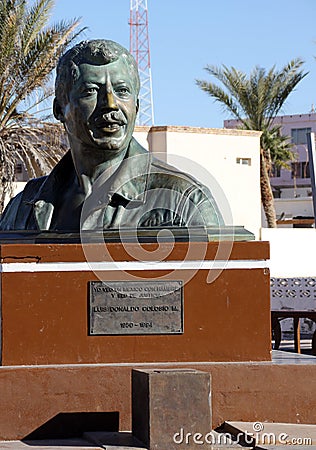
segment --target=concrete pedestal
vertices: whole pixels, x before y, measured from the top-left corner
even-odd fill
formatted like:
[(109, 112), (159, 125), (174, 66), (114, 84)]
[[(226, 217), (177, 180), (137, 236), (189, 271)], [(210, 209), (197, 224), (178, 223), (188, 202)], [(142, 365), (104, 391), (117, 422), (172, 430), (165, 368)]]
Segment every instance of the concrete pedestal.
[[(266, 264), (270, 252), (266, 242), (219, 242), (204, 243), (194, 242), (190, 243), (174, 243), (171, 249), (169, 244), (153, 244), (143, 244), (141, 250), (135, 244), (89, 244), (84, 249), (78, 244), (4, 244), (0, 245), (1, 265), (1, 312), (2, 330), (1, 357), (2, 365), (32, 365), (92, 363), (128, 363), (226, 361), (269, 361), (271, 348), (269, 271)], [(89, 335), (89, 283), (101, 280), (108, 282), (118, 282), (123, 287), (134, 281), (167, 283), (175, 281), (183, 284), (183, 331), (177, 334), (147, 334), (97, 335)]]

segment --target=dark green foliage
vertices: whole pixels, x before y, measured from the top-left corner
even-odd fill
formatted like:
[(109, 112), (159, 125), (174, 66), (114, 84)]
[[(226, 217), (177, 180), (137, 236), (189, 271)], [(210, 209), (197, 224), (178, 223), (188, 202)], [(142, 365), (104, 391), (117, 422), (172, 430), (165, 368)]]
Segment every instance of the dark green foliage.
[(54, 0), (36, 0), (32, 2), (24, 0), (0, 0), (0, 154), (0, 177), (2, 181), (0, 191), (0, 210), (2, 209), (5, 196), (12, 194), (12, 184), (14, 180), (14, 167), (18, 160), (24, 164), (30, 177), (46, 173), (66, 149), (61, 140), (62, 129), (56, 124), (45, 122), (28, 111), (32, 110), (27, 105), (38, 104), (49, 97), (53, 89), (49, 87), (50, 77), (60, 55), (82, 30), (76, 31), (79, 24), (78, 20), (63, 21), (49, 26), (50, 15), (54, 6)]

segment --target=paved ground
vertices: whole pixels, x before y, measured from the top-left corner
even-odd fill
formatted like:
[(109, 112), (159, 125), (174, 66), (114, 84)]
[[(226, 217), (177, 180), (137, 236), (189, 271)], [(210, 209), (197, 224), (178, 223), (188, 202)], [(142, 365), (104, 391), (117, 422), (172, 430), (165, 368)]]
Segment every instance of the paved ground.
[(83, 434), (83, 438), (59, 440), (61, 439), (51, 440), (53, 439), (48, 440), (26, 441), (23, 442), (19, 441), (12, 441), (0, 442), (0, 449), (3, 450), (80, 450), (98, 450), (102, 449), (111, 450), (113, 449), (118, 450), (144, 450), (145, 448), (142, 444), (132, 437), (131, 433), (127, 432), (114, 433), (102, 432), (91, 432)]
[[(311, 354), (312, 340), (313, 339), (309, 338), (302, 337), (301, 340), (301, 349), (303, 353), (306, 353)], [(286, 339), (282, 339), (280, 347), (282, 346), (283, 349), (287, 349), (289, 351), (294, 352), (294, 339), (292, 338), (284, 338)]]
[(0, 449), (3, 450), (59, 450), (99, 450), (103, 447), (93, 445), (85, 440), (81, 439), (68, 439), (66, 440), (56, 440), (34, 441), (25, 442), (17, 441), (12, 441), (0, 442)]
[[(283, 339), (282, 340), (279, 349), (280, 350), (289, 352), (294, 353), (294, 339), (290, 337), (289, 338)], [(301, 338), (301, 353), (304, 354), (313, 356), (312, 355), (312, 349), (311, 351), (312, 342), (310, 338)]]
[(295, 447), (300, 450), (309, 448), (308, 449), (312, 450), (316, 449), (316, 425), (293, 424), (275, 423), (247, 422), (226, 422), (223, 427), (223, 431), (226, 431), (240, 443), (258, 449), (266, 450), (279, 449), (279, 450), (287, 448), (288, 449)]

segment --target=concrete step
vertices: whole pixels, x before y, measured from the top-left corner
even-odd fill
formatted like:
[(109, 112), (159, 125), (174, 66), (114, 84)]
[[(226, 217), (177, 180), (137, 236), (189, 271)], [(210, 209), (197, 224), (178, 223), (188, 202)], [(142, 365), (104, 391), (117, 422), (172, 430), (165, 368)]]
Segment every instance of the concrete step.
[(93, 444), (85, 439), (51, 439), (49, 440), (23, 441), (0, 441), (0, 449), (3, 450), (100, 450), (102, 447)]
[[(204, 439), (204, 446), (202, 446), (202, 448), (207, 447), (211, 450), (232, 450), (233, 448), (237, 450), (240, 449), (246, 448), (236, 442), (234, 438), (230, 433), (226, 432), (218, 432), (213, 430), (211, 433), (213, 439), (212, 441), (210, 437)], [(248, 449), (249, 450), (249, 447), (247, 447)]]
[(134, 437), (133, 437), (131, 432), (87, 432), (82, 435), (85, 439), (93, 444), (97, 445), (103, 449), (110, 450), (114, 449), (119, 450), (143, 450), (147, 448), (144, 445)]
[[(100, 445), (102, 449), (111, 450), (141, 450), (148, 449), (144, 445), (135, 438), (134, 438), (130, 432), (94, 432), (92, 433), (86, 433), (83, 435), (85, 439), (90, 441), (95, 444)], [(241, 445), (237, 445), (231, 437), (231, 435), (219, 433), (213, 430), (209, 435), (206, 440), (204, 435), (199, 439), (204, 441), (193, 448), (199, 448), (213, 450), (223, 450), (242, 449)], [(190, 450), (193, 437), (189, 436), (189, 443), (185, 443), (185, 435), (182, 443), (176, 443), (171, 446), (169, 450), (179, 448)]]
[[(82, 439), (47, 440), (27, 441), (4, 441), (0, 442), (0, 450), (101, 450), (144, 450), (148, 449), (128, 432), (85, 432)], [(235, 443), (233, 438), (227, 433), (219, 433), (213, 430), (208, 437), (206, 442), (203, 436), (204, 442), (197, 448), (206, 448), (210, 450), (224, 450), (241, 449), (243, 447)], [(187, 448), (188, 450), (192, 447), (184, 442), (180, 445), (174, 444), (173, 448)]]
[(230, 433), (232, 436), (239, 444), (258, 449), (266, 450), (267, 449), (271, 450), (276, 448), (280, 450), (284, 447), (288, 449), (291, 446), (295, 446), (301, 450), (307, 448), (311, 450), (316, 449), (316, 425), (302, 424), (277, 423), (259, 422), (241, 422), (229, 421), (224, 423), (221, 429), (221, 432)]

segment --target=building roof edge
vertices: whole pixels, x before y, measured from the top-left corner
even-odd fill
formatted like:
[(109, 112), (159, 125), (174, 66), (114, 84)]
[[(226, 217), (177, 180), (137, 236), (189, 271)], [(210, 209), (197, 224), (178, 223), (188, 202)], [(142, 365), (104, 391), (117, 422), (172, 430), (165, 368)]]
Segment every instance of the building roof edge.
[(210, 128), (187, 126), (182, 126), (167, 125), (163, 126), (150, 126), (152, 127), (144, 126), (136, 126), (134, 132), (152, 132), (150, 133), (158, 132), (176, 132), (187, 133), (210, 134), (224, 135), (243, 136), (253, 136), (253, 137), (262, 135), (260, 131), (250, 130), (246, 130), (226, 128)]

